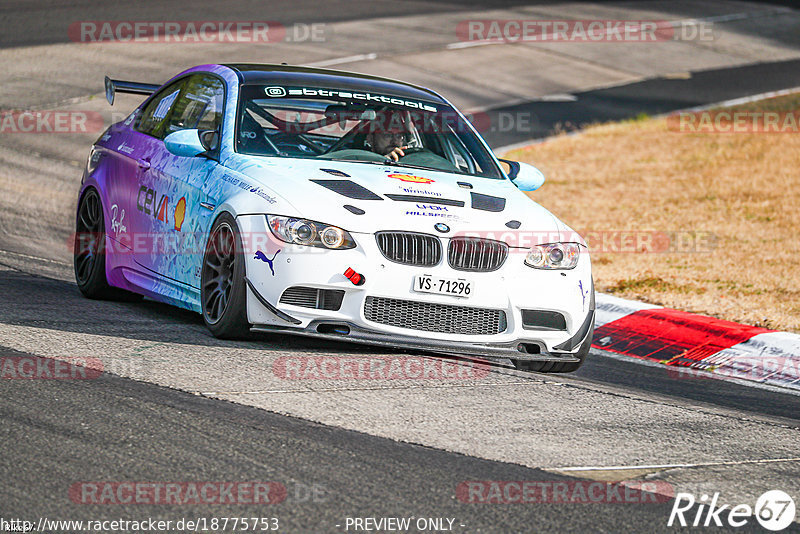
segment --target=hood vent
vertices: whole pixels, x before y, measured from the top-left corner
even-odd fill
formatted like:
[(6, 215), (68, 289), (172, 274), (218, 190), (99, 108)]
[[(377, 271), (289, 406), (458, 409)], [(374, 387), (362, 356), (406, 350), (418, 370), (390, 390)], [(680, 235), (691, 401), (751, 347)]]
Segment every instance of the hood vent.
[(421, 202), (429, 204), (437, 204), (451, 206), (463, 207), (466, 204), (462, 201), (447, 199), (443, 199), (438, 197), (415, 195), (391, 194), (384, 195), (394, 201), (417, 202)]
[(471, 192), (472, 201), (471, 208), (492, 212), (501, 212), (505, 209), (506, 199), (504, 198), (481, 194), (479, 193)]
[(350, 205), (344, 205), (343, 207), (352, 213), (358, 215), (364, 215), (365, 211), (357, 207)]
[(329, 169), (321, 168), (320, 170), (329, 174), (336, 176), (348, 178), (350, 177), (350, 175), (342, 171), (335, 169)]
[(382, 198), (371, 191), (352, 181), (348, 180), (330, 180), (314, 179), (309, 180), (328, 189), (344, 196), (348, 198), (360, 200), (383, 200)]

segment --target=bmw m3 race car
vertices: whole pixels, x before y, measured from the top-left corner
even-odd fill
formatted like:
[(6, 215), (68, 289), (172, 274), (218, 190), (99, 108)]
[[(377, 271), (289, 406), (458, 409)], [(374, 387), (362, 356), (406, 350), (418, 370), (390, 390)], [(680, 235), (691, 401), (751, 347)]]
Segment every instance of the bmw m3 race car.
[(106, 79), (106, 96), (112, 105), (116, 92), (150, 95), (128, 118), (109, 127), (93, 145), (82, 180), (77, 210), (74, 264), (78, 288), (89, 298), (135, 299), (143, 296), (199, 312), (214, 336), (231, 339), (253, 331), (290, 333), (444, 353), (510, 358), (519, 369), (562, 373), (577, 369), (588, 354), (594, 325), (594, 292), (589, 255), (583, 239), (524, 193), (540, 187), (545, 177), (529, 164), (498, 160), (472, 124), (444, 98), (427, 89), (373, 76), (291, 66), (230, 64), (194, 66), (161, 86)]

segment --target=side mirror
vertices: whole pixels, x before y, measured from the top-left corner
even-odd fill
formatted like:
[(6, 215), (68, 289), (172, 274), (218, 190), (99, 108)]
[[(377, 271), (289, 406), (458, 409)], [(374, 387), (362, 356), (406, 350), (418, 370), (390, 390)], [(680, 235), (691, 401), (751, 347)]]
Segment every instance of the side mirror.
[(543, 173), (533, 166), (525, 163), (502, 159), (498, 160), (509, 166), (510, 170), (507, 173), (512, 182), (516, 186), (523, 191), (533, 191), (541, 187), (545, 180)]
[(217, 150), (219, 146), (219, 134), (217, 130), (200, 130), (199, 135), (200, 141), (202, 145), (208, 152), (212, 152)]
[(164, 140), (165, 145), (168, 151), (175, 155), (187, 157), (194, 157), (205, 153), (207, 150), (201, 141), (200, 132), (196, 129), (186, 129), (174, 132), (168, 135)]

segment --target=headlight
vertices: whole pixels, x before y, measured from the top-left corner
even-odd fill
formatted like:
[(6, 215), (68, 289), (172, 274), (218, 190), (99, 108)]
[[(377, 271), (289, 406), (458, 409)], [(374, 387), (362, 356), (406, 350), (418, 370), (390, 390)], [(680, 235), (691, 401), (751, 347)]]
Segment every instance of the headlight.
[(551, 243), (553, 244), (538, 245), (534, 246), (528, 253), (525, 260), (525, 264), (531, 267), (539, 269), (572, 269), (577, 265), (579, 254), (579, 245), (576, 243)]
[(284, 242), (308, 246), (331, 249), (350, 249), (357, 246), (348, 232), (340, 228), (322, 223), (304, 219), (272, 215), (266, 215), (268, 226), (275, 237)]
[(88, 174), (92, 174), (96, 169), (103, 155), (102, 151), (93, 148), (87, 160), (86, 170)]

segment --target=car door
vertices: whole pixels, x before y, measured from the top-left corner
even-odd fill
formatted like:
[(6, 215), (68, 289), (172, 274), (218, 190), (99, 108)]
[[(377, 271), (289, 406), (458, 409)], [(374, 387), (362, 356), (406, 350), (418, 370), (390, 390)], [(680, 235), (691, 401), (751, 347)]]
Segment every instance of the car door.
[[(138, 169), (137, 179), (131, 188), (127, 211), (132, 228), (132, 240), (133, 256), (136, 263), (150, 270), (158, 272), (157, 267), (162, 261), (163, 242), (167, 226), (170, 222), (169, 215), (172, 203), (156, 168), (156, 164), (163, 159), (165, 150), (163, 141), (165, 125), (186, 82), (186, 77), (170, 84), (161, 90), (145, 104), (135, 123), (128, 140), (124, 142), (131, 158), (135, 159)], [(156, 292), (161, 292), (156, 288), (152, 289)]]
[(216, 131), (219, 139), (224, 103), (224, 83), (219, 77), (202, 72), (188, 77), (168, 114), (159, 136), (162, 140), (151, 161), (149, 189), (144, 199), (155, 199), (147, 205), (160, 225), (156, 254), (141, 257), (144, 266), (164, 276), (199, 289), (201, 260), (206, 236), (210, 228), (214, 202), (209, 202), (203, 190), (205, 184), (218, 166), (218, 147), (203, 155), (192, 157), (179, 156), (169, 152), (162, 141), (170, 134), (183, 129), (197, 129), (201, 131)]

